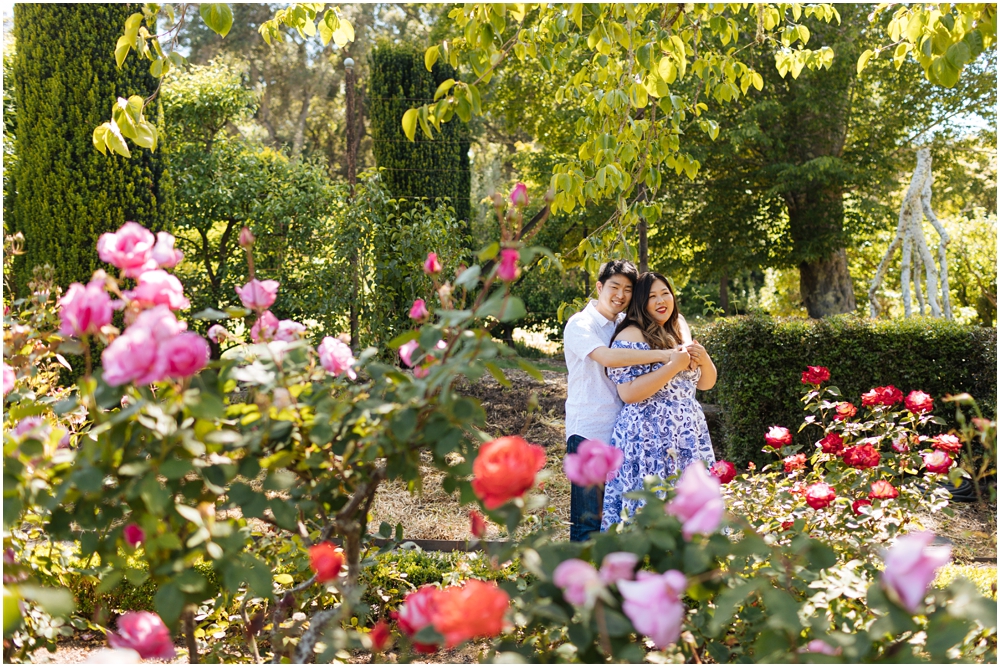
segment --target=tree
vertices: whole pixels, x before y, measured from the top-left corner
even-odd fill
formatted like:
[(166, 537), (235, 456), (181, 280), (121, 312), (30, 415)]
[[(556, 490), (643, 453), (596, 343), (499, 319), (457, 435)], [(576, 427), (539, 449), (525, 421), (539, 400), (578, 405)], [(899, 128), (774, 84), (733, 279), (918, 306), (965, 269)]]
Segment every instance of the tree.
[(146, 66), (133, 60), (118, 69), (110, 55), (130, 10), (127, 5), (101, 5), (19, 4), (14, 11), (14, 38), (17, 45), (13, 68), (17, 117), (15, 148), (17, 159), (11, 192), (11, 229), (25, 234), (25, 254), (15, 261), (16, 284), (23, 288), (33, 266), (49, 262), (54, 268), (58, 284), (87, 280), (101, 263), (92, 250), (100, 234), (116, 229), (127, 220), (135, 220), (156, 229), (160, 224), (162, 164), (158, 152), (145, 151), (131, 159), (115, 155), (102, 155), (93, 148), (92, 133), (117, 98), (126, 97), (137, 90), (150, 90), (156, 85)]

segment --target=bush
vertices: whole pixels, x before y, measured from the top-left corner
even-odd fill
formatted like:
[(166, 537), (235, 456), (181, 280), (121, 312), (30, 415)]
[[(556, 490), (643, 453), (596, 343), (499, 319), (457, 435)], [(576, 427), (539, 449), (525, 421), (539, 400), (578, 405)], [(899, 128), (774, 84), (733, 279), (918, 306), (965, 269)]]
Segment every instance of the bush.
[[(697, 338), (705, 345), (720, 370), (717, 387), (702, 398), (704, 402), (720, 404), (722, 412), (725, 457), (741, 467), (752, 461), (763, 466), (770, 458), (762, 453), (763, 435), (771, 425), (793, 426), (801, 421), (799, 377), (807, 365), (824, 365), (836, 370), (833, 381), (846, 399), (858, 404), (860, 394), (876, 386), (893, 384), (906, 393), (917, 388), (935, 397), (935, 414), (947, 421), (946, 429), (955, 426), (955, 409), (940, 400), (945, 394), (967, 392), (978, 399), (988, 417), (996, 416), (996, 329), (960, 325), (953, 322), (923, 318), (906, 320), (876, 321), (849, 316), (838, 316), (817, 321), (751, 316), (719, 319), (694, 331)], [(796, 441), (807, 445), (808, 434), (796, 434)]]

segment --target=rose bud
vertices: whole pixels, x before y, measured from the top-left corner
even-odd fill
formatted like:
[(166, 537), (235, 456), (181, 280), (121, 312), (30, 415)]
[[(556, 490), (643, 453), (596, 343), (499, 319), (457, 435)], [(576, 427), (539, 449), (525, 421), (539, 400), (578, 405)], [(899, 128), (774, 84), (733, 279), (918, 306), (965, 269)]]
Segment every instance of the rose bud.
[(513, 205), (522, 208), (528, 205), (528, 201), (529, 201), (527, 188), (525, 184), (518, 182), (515, 186), (510, 195), (510, 200)]
[(437, 254), (433, 252), (428, 253), (428, 254), (424, 264), (424, 271), (429, 275), (436, 275), (442, 271), (442, 266), (438, 259)]
[(487, 526), (485, 518), (477, 511), (473, 509), (469, 511), (470, 521), (470, 531), (472, 535), (478, 539), (482, 539), (485, 535), (487, 530)]
[(238, 241), (240, 246), (246, 248), (252, 246), (255, 242), (255, 237), (247, 226), (243, 226), (239, 234)]
[(134, 548), (145, 540), (145, 533), (141, 527), (134, 523), (130, 523), (123, 528), (123, 537), (125, 541), (129, 546)]
[(409, 318), (416, 320), (421, 320), (429, 314), (424, 300), (418, 298), (413, 303), (409, 312)]

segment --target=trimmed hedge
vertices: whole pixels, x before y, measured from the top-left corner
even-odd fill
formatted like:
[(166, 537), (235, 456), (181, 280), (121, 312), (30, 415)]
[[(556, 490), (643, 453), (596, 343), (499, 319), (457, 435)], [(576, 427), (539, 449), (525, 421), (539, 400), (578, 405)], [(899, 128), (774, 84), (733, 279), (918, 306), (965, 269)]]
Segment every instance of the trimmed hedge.
[[(917, 388), (935, 397), (935, 413), (954, 427), (956, 409), (940, 400), (945, 394), (967, 392), (976, 398), (984, 412), (992, 418), (996, 413), (997, 329), (963, 325), (941, 319), (872, 320), (851, 315), (836, 316), (820, 320), (777, 318), (759, 314), (721, 319), (696, 327), (695, 334), (712, 356), (719, 371), (717, 387), (700, 398), (705, 403), (719, 403), (722, 413), (723, 448), (726, 458), (741, 467), (752, 461), (761, 466), (774, 458), (762, 453), (764, 434), (770, 425), (783, 425), (795, 432), (803, 419), (801, 374), (807, 365), (827, 366), (831, 373), (830, 384), (839, 388), (845, 399), (860, 407), (860, 394), (876, 386), (894, 385), (906, 393)], [(812, 434), (808, 430), (796, 435), (796, 442), (812, 444)]]

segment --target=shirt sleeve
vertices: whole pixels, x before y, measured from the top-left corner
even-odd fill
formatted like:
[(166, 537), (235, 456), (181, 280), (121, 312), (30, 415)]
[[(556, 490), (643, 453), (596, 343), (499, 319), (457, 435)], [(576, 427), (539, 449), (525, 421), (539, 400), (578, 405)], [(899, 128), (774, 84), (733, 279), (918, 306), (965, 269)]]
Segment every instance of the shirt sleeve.
[(606, 343), (601, 338), (593, 329), (586, 324), (579, 321), (572, 321), (567, 324), (564, 335), (564, 348), (580, 358), (581, 359), (587, 358), (592, 351), (600, 347), (606, 347)]

